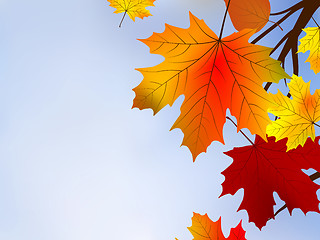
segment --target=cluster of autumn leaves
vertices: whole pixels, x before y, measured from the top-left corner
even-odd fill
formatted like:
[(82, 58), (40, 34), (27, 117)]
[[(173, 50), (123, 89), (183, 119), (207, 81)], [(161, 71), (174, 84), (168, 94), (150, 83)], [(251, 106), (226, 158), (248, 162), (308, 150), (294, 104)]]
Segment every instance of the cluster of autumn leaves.
[[(194, 161), (200, 153), (206, 152), (208, 146), (215, 140), (224, 143), (223, 128), (227, 118), (226, 113), (227, 108), (237, 120), (237, 130), (247, 128), (257, 138), (248, 146), (233, 149), (225, 154), (233, 158), (233, 163), (222, 173), (225, 177), (222, 195), (235, 194), (239, 189), (244, 188), (244, 197), (239, 209), (247, 210), (251, 222), (261, 229), (270, 218), (274, 218), (274, 205), (273, 192), (277, 192), (281, 199), (285, 202), (290, 213), (295, 208), (300, 208), (303, 212), (314, 211), (319, 212), (316, 191), (320, 188), (301, 170), (312, 168), (320, 173), (320, 147), (314, 129), (320, 119), (320, 90), (316, 90), (314, 94), (310, 95), (310, 82), (306, 83), (298, 76), (289, 76), (280, 65), (280, 62), (270, 57), (271, 48), (249, 43), (250, 37), (265, 26), (269, 20), (270, 12), (270, 0), (225, 0), (229, 15), (237, 32), (222, 38), (223, 26), (218, 36), (201, 20), (190, 13), (190, 27), (185, 29), (167, 25), (163, 33), (154, 33), (150, 38), (139, 40), (148, 45), (152, 54), (160, 54), (166, 58), (163, 62), (153, 67), (137, 69), (144, 77), (142, 82), (133, 90), (136, 94), (133, 106), (142, 109), (151, 108), (155, 114), (168, 104), (171, 106), (179, 96), (185, 95), (180, 115), (171, 128), (181, 128), (184, 135), (182, 144), (190, 148)], [(315, 74), (320, 73), (320, 27), (305, 28), (306, 36), (301, 39), (298, 52), (310, 51), (308, 59)], [(127, 13), (131, 18), (149, 16), (150, 12), (144, 8), (153, 5), (154, 0), (108, 0), (117, 11)], [(280, 91), (276, 94), (268, 93), (262, 88), (265, 82), (278, 83), (282, 78), (291, 79), (288, 88), (292, 99), (284, 95)], [(213, 224), (221, 233), (220, 222), (214, 223), (205, 216), (195, 214), (190, 230), (196, 239), (195, 233), (206, 229), (194, 231), (192, 229)], [(245, 239), (240, 224), (236, 229), (242, 237), (227, 239)], [(274, 115), (278, 118), (271, 122), (268, 112)], [(226, 239), (222, 236), (209, 239)], [(204, 226), (198, 222), (207, 222)]]

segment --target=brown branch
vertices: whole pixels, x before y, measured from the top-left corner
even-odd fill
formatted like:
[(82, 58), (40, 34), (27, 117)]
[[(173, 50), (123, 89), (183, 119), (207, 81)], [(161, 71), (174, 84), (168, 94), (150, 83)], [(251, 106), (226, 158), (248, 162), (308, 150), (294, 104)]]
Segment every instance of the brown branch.
[(318, 172), (315, 173), (309, 176), (312, 181), (314, 181), (319, 178), (320, 178), (320, 173)]
[[(302, 31), (302, 30), (310, 20), (315, 12), (320, 6), (320, 1), (307, 0), (303, 0), (303, 1), (295, 5), (299, 7), (300, 10), (302, 3), (302, 10), (294, 26), (280, 41), (276, 46), (275, 48), (278, 48), (284, 42), (286, 43), (285, 44), (280, 53), (278, 59), (283, 64), (285, 60), (285, 59), (290, 51), (292, 52), (293, 64), (293, 71), (295, 74), (298, 73), (299, 66), (298, 65), (298, 57), (296, 53), (297, 51), (298, 38)], [(271, 85), (273, 83), (267, 83), (264, 89), (267, 91)], [(272, 53), (275, 51), (274, 49)], [(286, 15), (287, 16), (290, 12)]]
[[(282, 62), (282, 68), (285, 70), (285, 59), (283, 60), (283, 62)], [(285, 85), (287, 87), (287, 78), (284, 78)], [(287, 96), (290, 98), (291, 97), (291, 95), (289, 95), (290, 93), (289, 92)], [(289, 95), (289, 96), (288, 95)]]
[(263, 38), (278, 26), (284, 21), (288, 18), (294, 13), (300, 9), (303, 8), (303, 1), (300, 2), (296, 4), (297, 5), (292, 6), (289, 12), (274, 24), (262, 33), (250, 43), (254, 44), (257, 43), (259, 41)]
[[(298, 38), (302, 31), (302, 30), (312, 18), (314, 21), (313, 15), (320, 6), (320, 1), (306, 0), (302, 0), (302, 1), (290, 8), (278, 13), (272, 14), (273, 15), (278, 15), (288, 13), (277, 22), (279, 24), (285, 20), (295, 12), (302, 8), (302, 10), (293, 28), (277, 43), (275, 47), (270, 54), (274, 53), (285, 41), (285, 44), (282, 49), (279, 55), (278, 59), (281, 63), (284, 69), (284, 63), (287, 56), (290, 50), (292, 54), (293, 68), (293, 73), (298, 75), (299, 71), (298, 55), (296, 54), (298, 50)], [(259, 41), (274, 29), (277, 25), (275, 24), (272, 26), (252, 41), (253, 44)], [(312, 181), (320, 178), (320, 173), (317, 172), (309, 176)], [(275, 212), (274, 217), (282, 211), (287, 208), (286, 204), (279, 209)], [(267, 91), (273, 82), (267, 82), (264, 88)], [(291, 93), (288, 93), (287, 97), (291, 97)]]
[(293, 73), (298, 76), (299, 74), (299, 69), (298, 54), (297, 55), (298, 47), (298, 41), (296, 41), (294, 45), (291, 50), (292, 55), (293, 69)]
[(288, 13), (274, 24), (266, 30), (252, 41), (251, 43), (254, 44), (261, 40), (263, 38), (273, 30), (284, 21), (294, 13), (291, 11)]
[(295, 5), (288, 8), (288, 9), (278, 12), (274, 13), (270, 13), (270, 16), (281, 15), (290, 11), (294, 9), (296, 5), (300, 4), (302, 3), (300, 2)]
[(270, 55), (278, 49), (282, 44), (284, 42), (288, 39), (288, 33), (283, 37), (281, 39), (275, 46), (270, 53)]

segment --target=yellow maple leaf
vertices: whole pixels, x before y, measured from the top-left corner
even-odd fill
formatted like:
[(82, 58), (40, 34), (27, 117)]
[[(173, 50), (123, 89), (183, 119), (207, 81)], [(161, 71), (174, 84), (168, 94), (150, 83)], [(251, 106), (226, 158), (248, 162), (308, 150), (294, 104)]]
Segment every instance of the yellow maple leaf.
[(307, 58), (306, 62), (310, 62), (311, 68), (315, 73), (316, 74), (320, 72), (320, 28), (318, 27), (310, 27), (302, 30), (308, 34), (300, 40), (300, 44), (298, 48), (298, 52), (297, 53), (301, 52), (304, 53), (310, 49), (310, 53), (308, 58)]
[(295, 148), (299, 145), (303, 146), (309, 136), (313, 141), (315, 138), (315, 131), (314, 126), (320, 120), (320, 89), (316, 90), (312, 96), (310, 93), (310, 81), (305, 83), (302, 78), (294, 75), (291, 81), (288, 85), (292, 99), (289, 98), (281, 93), (279, 90), (277, 94), (269, 93), (274, 100), (275, 104), (267, 110), (280, 118), (278, 119), (267, 126), (267, 134), (270, 136), (275, 136), (277, 140), (279, 140), (288, 137), (287, 146), (287, 152), (291, 149)]
[[(134, 22), (136, 17), (138, 17), (142, 19), (145, 17), (152, 16), (152, 14), (150, 14), (149, 10), (145, 9), (145, 8), (150, 6), (154, 6), (154, 4), (153, 4), (155, 0), (108, 0), (106, 1), (110, 2), (110, 6), (116, 8), (116, 11), (113, 13), (120, 13), (124, 12), (125, 13), (123, 17), (124, 18), (126, 14), (127, 14)], [(121, 22), (124, 20), (122, 18)], [(121, 26), (121, 23), (120, 24), (119, 26)]]

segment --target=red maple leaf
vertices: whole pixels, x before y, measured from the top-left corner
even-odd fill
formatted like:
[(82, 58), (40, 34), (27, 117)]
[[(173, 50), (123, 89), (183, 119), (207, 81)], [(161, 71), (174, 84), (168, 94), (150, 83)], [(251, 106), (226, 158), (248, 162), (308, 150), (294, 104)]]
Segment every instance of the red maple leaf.
[(286, 138), (276, 142), (274, 137), (268, 137), (268, 142), (266, 142), (257, 134), (254, 145), (239, 147), (225, 153), (227, 155), (233, 158), (233, 163), (225, 170), (221, 173), (225, 176), (225, 180), (222, 185), (223, 189), (221, 196), (228, 194), (235, 194), (239, 189), (244, 188), (244, 194), (243, 200), (238, 210), (245, 209), (248, 213), (250, 222), (254, 222), (258, 228), (262, 228), (270, 218), (274, 218), (274, 214), (273, 207), (275, 203), (272, 192), (276, 192), (282, 200), (285, 201), (291, 215), (293, 208), (300, 208), (305, 214), (309, 211), (320, 212), (318, 206), (319, 202), (316, 193), (320, 186), (314, 183), (302, 170), (312, 168), (320, 172), (320, 147), (318, 143), (320, 137), (316, 137), (315, 142), (308, 138), (304, 147), (299, 146), (295, 149), (286, 152)]

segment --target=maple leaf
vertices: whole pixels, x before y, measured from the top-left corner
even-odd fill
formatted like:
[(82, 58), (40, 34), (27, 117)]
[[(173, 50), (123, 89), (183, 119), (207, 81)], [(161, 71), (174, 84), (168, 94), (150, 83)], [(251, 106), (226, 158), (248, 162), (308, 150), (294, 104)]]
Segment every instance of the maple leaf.
[(240, 222), (236, 228), (232, 228), (230, 232), (229, 238), (225, 238), (222, 232), (221, 225), (221, 218), (216, 222), (214, 222), (209, 218), (207, 214), (203, 215), (197, 214), (199, 213), (194, 213), (193, 217), (192, 218), (192, 226), (188, 228), (194, 238), (193, 240), (203, 240), (207, 239), (214, 240), (246, 240), (245, 236), (245, 232), (242, 227), (241, 224), (241, 220)]
[(311, 68), (315, 73), (316, 74), (320, 72), (320, 28), (318, 27), (309, 27), (305, 29), (302, 30), (307, 33), (305, 34), (307, 35), (300, 39), (300, 44), (298, 48), (298, 52), (297, 53), (301, 52), (304, 53), (308, 51), (310, 51), (309, 57), (307, 58), (306, 62), (310, 62)]
[(144, 75), (143, 81), (134, 89), (136, 96), (132, 106), (141, 109), (152, 108), (155, 114), (166, 105), (172, 105), (180, 95), (184, 95), (185, 99), (181, 107), (181, 113), (171, 129), (180, 128), (185, 135), (182, 144), (189, 148), (193, 156), (193, 160), (210, 145), (212, 141), (216, 140), (224, 143), (222, 132), (226, 117), (226, 108), (230, 109), (232, 115), (236, 116), (238, 123), (238, 131), (242, 128), (248, 128), (252, 134), (258, 134), (265, 137), (266, 127), (270, 122), (266, 111), (272, 99), (262, 87), (263, 82), (278, 82), (280, 78), (289, 77), (280, 66), (280, 62), (269, 57), (270, 48), (247, 43), (254, 31), (246, 29), (221, 39), (202, 21), (190, 13), (190, 26), (187, 30), (168, 25), (163, 33), (155, 33), (150, 37), (141, 41), (150, 47), (151, 53), (164, 55), (165, 60), (157, 66), (137, 69)]
[(230, 2), (228, 10), (230, 17), (234, 27), (239, 31), (240, 31), (246, 28), (256, 29), (256, 33), (263, 28), (269, 20), (270, 12), (270, 4), (269, 0), (224, 0), (226, 5)]
[(239, 189), (244, 188), (244, 194), (243, 200), (238, 210), (245, 209), (248, 213), (250, 222), (254, 222), (258, 228), (262, 228), (270, 218), (274, 218), (273, 206), (276, 204), (273, 197), (273, 192), (277, 192), (280, 198), (285, 201), (290, 214), (294, 208), (300, 208), (305, 214), (309, 211), (319, 212), (317, 195), (316, 192), (320, 187), (311, 180), (301, 169), (307, 169), (312, 168), (320, 172), (320, 163), (319, 159), (320, 153), (319, 138), (318, 136), (315, 143), (309, 137), (304, 147), (299, 146), (298, 148), (286, 152), (286, 138), (276, 142), (274, 137), (268, 137), (268, 142), (266, 142), (257, 134), (254, 144), (249, 146), (235, 148), (225, 153), (235, 161), (225, 170), (221, 173), (225, 176), (225, 180), (222, 185), (223, 189), (221, 196), (228, 194), (234, 195)]
[(134, 22), (136, 17), (138, 17), (142, 19), (145, 17), (152, 16), (149, 11), (150, 10), (144, 9), (149, 6), (154, 6), (154, 4), (153, 4), (155, 0), (108, 0), (106, 1), (110, 2), (110, 6), (116, 8), (116, 11), (113, 13), (120, 13), (124, 12), (124, 13), (129, 15), (129, 16)]
[(305, 83), (302, 78), (294, 75), (291, 81), (288, 85), (292, 99), (290, 99), (279, 91), (276, 95), (270, 93), (274, 100), (274, 105), (270, 105), (269, 112), (280, 118), (278, 119), (267, 126), (267, 134), (270, 136), (275, 136), (277, 140), (278, 140), (288, 137), (287, 146), (288, 150), (296, 148), (299, 144), (303, 146), (309, 136), (314, 140), (315, 138), (315, 131), (314, 126), (320, 120), (320, 90), (316, 90), (312, 96), (310, 93), (310, 82)]

